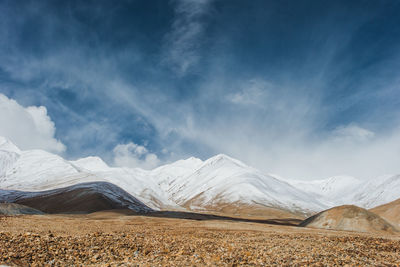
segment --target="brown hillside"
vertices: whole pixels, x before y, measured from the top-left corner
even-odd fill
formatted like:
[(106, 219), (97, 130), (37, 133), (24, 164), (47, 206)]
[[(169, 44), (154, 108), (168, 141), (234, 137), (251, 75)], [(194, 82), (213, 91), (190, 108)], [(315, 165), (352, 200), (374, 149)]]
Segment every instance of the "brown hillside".
[(305, 214), (302, 212), (298, 212), (286, 210), (278, 207), (266, 206), (255, 202), (251, 204), (238, 201), (226, 203), (228, 202), (221, 201), (217, 198), (210, 204), (204, 206), (204, 201), (202, 193), (181, 205), (190, 211), (201, 212), (209, 212), (209, 213), (243, 217), (255, 217), (269, 219), (273, 218), (276, 219), (288, 218), (301, 219), (307, 218), (310, 214)]
[(376, 214), (365, 209), (351, 205), (344, 205), (325, 210), (303, 221), (299, 226), (314, 228), (338, 230), (364, 232), (370, 232), (386, 234), (392, 234), (397, 232), (394, 226)]
[(386, 204), (370, 209), (370, 211), (375, 213), (377, 214), (395, 226), (399, 229), (400, 227), (400, 198), (396, 200)]

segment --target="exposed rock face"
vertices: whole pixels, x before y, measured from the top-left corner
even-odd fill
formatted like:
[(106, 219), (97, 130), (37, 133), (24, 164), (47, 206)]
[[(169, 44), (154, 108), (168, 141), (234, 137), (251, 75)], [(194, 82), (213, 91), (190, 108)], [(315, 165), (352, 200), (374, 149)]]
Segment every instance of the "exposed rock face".
[(44, 214), (44, 213), (38, 210), (27, 206), (14, 203), (0, 203), (0, 214), (5, 215), (27, 215)]
[(389, 203), (370, 209), (370, 211), (376, 213), (399, 229), (400, 227), (400, 199), (398, 199)]
[(314, 228), (338, 230), (364, 232), (370, 232), (388, 234), (392, 234), (397, 232), (396, 228), (378, 215), (365, 209), (351, 205), (343, 205), (326, 210), (315, 215), (303, 221), (299, 226)]

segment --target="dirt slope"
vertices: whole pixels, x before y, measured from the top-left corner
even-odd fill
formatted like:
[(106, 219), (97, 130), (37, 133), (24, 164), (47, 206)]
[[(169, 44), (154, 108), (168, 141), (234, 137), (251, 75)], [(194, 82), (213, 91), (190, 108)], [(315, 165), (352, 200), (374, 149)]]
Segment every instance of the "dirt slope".
[(286, 210), (278, 207), (267, 206), (257, 203), (253, 203), (251, 204), (238, 201), (229, 203), (222, 201), (215, 201), (208, 205), (201, 204), (202, 200), (199, 196), (200, 204), (198, 203), (198, 199), (193, 199), (187, 202), (183, 205), (186, 209), (190, 211), (201, 212), (205, 212), (224, 215), (244, 217), (255, 217), (268, 219), (272, 218), (277, 219), (287, 218), (304, 219), (311, 215), (310, 213), (306, 214), (303, 212), (298, 212)]
[(374, 208), (370, 209), (370, 211), (375, 213), (377, 214), (395, 226), (399, 229), (400, 227), (400, 198), (396, 200), (386, 204), (378, 206)]
[(351, 205), (344, 205), (325, 210), (303, 221), (299, 226), (314, 228), (338, 230), (364, 232), (371, 232), (385, 234), (392, 234), (397, 233), (396, 228), (378, 215), (365, 209)]

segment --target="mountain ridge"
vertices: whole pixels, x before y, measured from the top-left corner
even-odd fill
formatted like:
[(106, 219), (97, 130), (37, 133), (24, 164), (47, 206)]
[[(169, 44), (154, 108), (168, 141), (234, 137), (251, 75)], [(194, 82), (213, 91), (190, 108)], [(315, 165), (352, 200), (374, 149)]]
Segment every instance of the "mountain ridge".
[(354, 204), (366, 208), (383, 204), (399, 198), (400, 176), (384, 176), (381, 181), (362, 181), (356, 178), (348, 176), (336, 176), (321, 180), (305, 181), (291, 180), (262, 172), (238, 160), (224, 154), (219, 154), (204, 161), (198, 158), (192, 157), (160, 166), (152, 170), (145, 170), (125, 167), (121, 168), (108, 166), (100, 157), (93, 156), (70, 161), (66, 160), (59, 156), (42, 150), (32, 150), (22, 151), (6, 138), (0, 136), (0, 189), (30, 191), (37, 191), (50, 190), (82, 183), (95, 182), (107, 182), (122, 188), (152, 209), (159, 210), (167, 209), (208, 210), (218, 211), (223, 207), (239, 205), (270, 208), (310, 214), (335, 206), (347, 204)]

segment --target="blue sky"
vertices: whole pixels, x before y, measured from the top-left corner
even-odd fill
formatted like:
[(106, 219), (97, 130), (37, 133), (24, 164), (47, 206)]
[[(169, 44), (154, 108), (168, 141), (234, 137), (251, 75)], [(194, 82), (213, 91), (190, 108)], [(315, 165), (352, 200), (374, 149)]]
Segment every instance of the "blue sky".
[[(306, 179), (345, 174), (363, 177), (389, 173), (399, 173), (400, 147), (400, 1), (270, 1), (208, 0), (54, 1), (4, 1), (0, 2), (0, 92), (3, 96), (0, 132), (23, 148), (40, 148), (50, 150), (70, 159), (97, 154), (111, 165), (124, 165), (148, 168), (192, 155), (204, 159), (219, 153), (226, 153), (262, 170), (296, 178)], [(33, 114), (32, 131), (20, 125)], [(14, 114), (28, 112), (24, 119)], [(46, 131), (37, 130), (41, 124)]]

